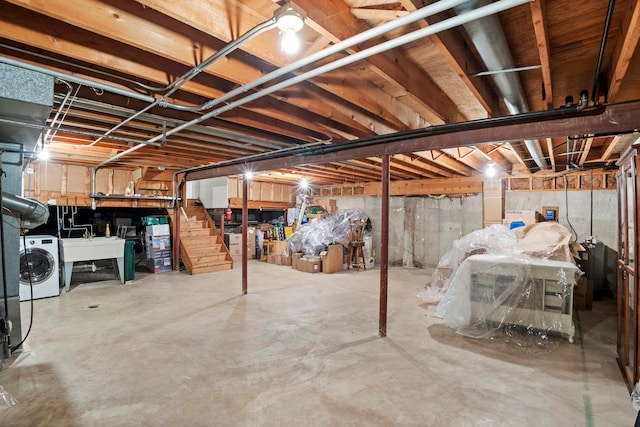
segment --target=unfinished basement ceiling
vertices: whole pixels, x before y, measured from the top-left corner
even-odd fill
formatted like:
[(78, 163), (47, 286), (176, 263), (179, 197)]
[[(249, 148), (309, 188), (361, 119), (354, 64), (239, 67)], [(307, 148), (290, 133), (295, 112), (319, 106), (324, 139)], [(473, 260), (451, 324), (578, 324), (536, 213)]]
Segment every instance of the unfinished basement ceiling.
[[(180, 170), (311, 143), (339, 144), (357, 139), (438, 125), (514, 114), (511, 97), (493, 77), (514, 79), (522, 87), (520, 112), (548, 110), (564, 106), (568, 95), (578, 104), (581, 90), (588, 90), (590, 105), (640, 100), (640, 1), (618, 0), (608, 15), (609, 1), (562, 0), (526, 2), (491, 16), (499, 21), (507, 44), (497, 53), (490, 48), (499, 45), (495, 25), (476, 21), (487, 42), (478, 44), (476, 30), (460, 25), (319, 74), (314, 70), (412, 32), (477, 10), (491, 1), (447, 2), (444, 11), (353, 45), (255, 87), (250, 82), (366, 31), (405, 16), (423, 7), (446, 2), (400, 0), (396, 2), (377, 0), (294, 1), (308, 15), (304, 27), (298, 34), (302, 44), (297, 54), (285, 54), (281, 49), (281, 36), (277, 27), (263, 31), (198, 73), (174, 92), (166, 87), (255, 27), (274, 18), (274, 12), (285, 3), (266, 0), (135, 1), (97, 0), (2, 1), (0, 12), (0, 61), (56, 72), (55, 105), (43, 135), (51, 156), (49, 161), (75, 165), (132, 168), (144, 166)], [(492, 162), (508, 173), (550, 172), (612, 165), (621, 153), (638, 136), (582, 134), (537, 141), (522, 141), (393, 155), (391, 163), (391, 180), (460, 177), (478, 175)], [(293, 183), (301, 174), (320, 185), (380, 180), (381, 159), (373, 157), (272, 171), (261, 178)], [(198, 119), (198, 123), (176, 132), (178, 126)], [(279, 84), (295, 76), (302, 76), (293, 85)], [(156, 100), (156, 105), (126, 121)], [(193, 112), (191, 107), (208, 103), (207, 107)], [(608, 24), (603, 51), (603, 32)], [(136, 150), (130, 148), (152, 141)]]

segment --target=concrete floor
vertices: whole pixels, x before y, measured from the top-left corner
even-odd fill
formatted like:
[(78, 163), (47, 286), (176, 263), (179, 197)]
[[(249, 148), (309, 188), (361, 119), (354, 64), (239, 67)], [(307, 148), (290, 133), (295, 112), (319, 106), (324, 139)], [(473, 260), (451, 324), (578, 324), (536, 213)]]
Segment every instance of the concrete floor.
[[(378, 338), (378, 271), (309, 274), (253, 261), (249, 265), (249, 295), (240, 296), (240, 270), (194, 276), (175, 272), (137, 276), (133, 284), (122, 285), (113, 280), (78, 285), (59, 297), (34, 301), (35, 321), (24, 351), (5, 361), (0, 383), (20, 403), (8, 409), (0, 406), (0, 426), (253, 426), (257, 425), (366, 426), (632, 426), (636, 415), (615, 361), (615, 306), (612, 301), (596, 302), (593, 312), (578, 312), (578, 334), (574, 345), (562, 339), (553, 351), (534, 356), (501, 342), (473, 340), (456, 334), (437, 319), (427, 316), (427, 305), (416, 297), (428, 279), (424, 269), (391, 269), (390, 278), (388, 338)], [(24, 331), (28, 325), (29, 303), (22, 303)]]

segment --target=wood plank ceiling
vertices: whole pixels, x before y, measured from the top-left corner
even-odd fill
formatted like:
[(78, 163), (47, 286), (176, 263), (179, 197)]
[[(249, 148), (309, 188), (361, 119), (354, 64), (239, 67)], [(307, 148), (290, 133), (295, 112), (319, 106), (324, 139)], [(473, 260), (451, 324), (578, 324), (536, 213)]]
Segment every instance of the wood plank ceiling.
[[(260, 33), (209, 66), (197, 68), (198, 74), (175, 91), (170, 86), (258, 24), (270, 20), (284, 3), (267, 0), (146, 0), (134, 1), (102, 0), (2, 0), (0, 10), (0, 62), (28, 64), (57, 72), (55, 105), (42, 136), (54, 163), (95, 166), (115, 157), (105, 166), (126, 168), (151, 167), (175, 171), (309, 143), (336, 144), (370, 136), (511, 114), (493, 77), (510, 75), (520, 82), (526, 108), (534, 112), (562, 107), (570, 95), (577, 103), (581, 90), (589, 90), (590, 105), (640, 100), (640, 0), (617, 0), (607, 21), (609, 2), (602, 0), (536, 0), (496, 14), (505, 36), (508, 61), (494, 69), (470, 32), (460, 25), (326, 72), (314, 73), (318, 68), (422, 28), (433, 27), (468, 9), (477, 9), (491, 1), (476, 1), (442, 12), (359, 43), (245, 91), (241, 89), (257, 79), (368, 30), (438, 2), (422, 0), (295, 0), (295, 5), (306, 13), (305, 27), (297, 34), (302, 46), (294, 55), (281, 51), (281, 35), (276, 27)], [(408, 153), (392, 157), (390, 177), (394, 180), (478, 176), (493, 162), (506, 174), (541, 173), (610, 166), (638, 135), (566, 135), (539, 142), (538, 161), (527, 141)], [(373, 181), (380, 179), (380, 158), (367, 158), (274, 171), (261, 178), (291, 183), (303, 175), (318, 185)], [(300, 75), (298, 82), (261, 96), (263, 90)], [(498, 45), (493, 27), (487, 32), (490, 45)], [(177, 132), (172, 129), (197, 119), (197, 123)], [(189, 107), (208, 103), (208, 107), (194, 112)], [(252, 101), (233, 103), (248, 95), (256, 95)], [(236, 89), (239, 95), (215, 101)]]

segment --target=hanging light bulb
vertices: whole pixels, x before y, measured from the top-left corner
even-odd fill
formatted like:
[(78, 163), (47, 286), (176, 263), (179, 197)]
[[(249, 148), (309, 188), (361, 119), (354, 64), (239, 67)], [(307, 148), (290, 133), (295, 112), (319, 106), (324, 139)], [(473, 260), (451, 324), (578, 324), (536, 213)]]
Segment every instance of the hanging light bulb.
[(48, 160), (50, 156), (50, 154), (46, 147), (45, 146), (38, 154), (38, 159), (41, 160)]
[(282, 32), (282, 42), (281, 47), (282, 51), (288, 54), (292, 54), (298, 51), (300, 46), (300, 42), (297, 36), (295, 31), (291, 29), (288, 29)]
[(304, 190), (308, 189), (309, 185), (307, 178), (302, 178), (299, 183), (299, 187)]
[(300, 48), (300, 42), (297, 37), (296, 33), (302, 29), (304, 25), (304, 21), (306, 17), (305, 13), (298, 7), (289, 2), (285, 4), (275, 11), (274, 15), (276, 19), (276, 22), (282, 36), (282, 42), (281, 49), (287, 53), (294, 53)]
[(491, 178), (495, 177), (497, 175), (497, 171), (496, 166), (494, 162), (490, 162), (484, 172), (485, 176)]

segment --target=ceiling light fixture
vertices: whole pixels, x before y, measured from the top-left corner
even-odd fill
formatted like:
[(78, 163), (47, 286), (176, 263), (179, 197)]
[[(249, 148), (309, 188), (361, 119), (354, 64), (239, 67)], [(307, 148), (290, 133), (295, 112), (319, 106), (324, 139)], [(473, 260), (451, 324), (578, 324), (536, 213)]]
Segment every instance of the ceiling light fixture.
[(282, 42), (281, 49), (286, 53), (291, 54), (296, 52), (299, 48), (300, 42), (296, 34), (299, 31), (303, 28), (306, 15), (304, 11), (297, 6), (290, 2), (286, 3), (274, 12), (276, 23), (282, 35)]
[(46, 147), (45, 146), (38, 154), (38, 159), (41, 160), (48, 160), (50, 156), (50, 154)]
[(253, 178), (254, 174), (252, 171), (246, 171), (244, 174), (244, 178), (247, 180), (251, 180)]
[(490, 162), (485, 170), (484, 175), (489, 178), (492, 178), (496, 176), (498, 171), (497, 170), (496, 165), (494, 162)]
[(304, 190), (308, 189), (309, 185), (307, 178), (302, 178), (299, 183), (299, 187)]

